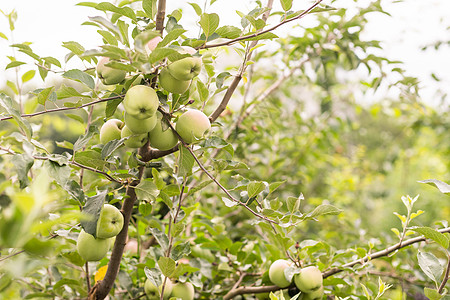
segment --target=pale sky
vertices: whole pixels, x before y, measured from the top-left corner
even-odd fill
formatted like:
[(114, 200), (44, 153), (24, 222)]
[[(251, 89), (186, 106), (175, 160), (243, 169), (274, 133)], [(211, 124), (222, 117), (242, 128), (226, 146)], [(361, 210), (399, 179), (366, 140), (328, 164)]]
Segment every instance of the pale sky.
[[(380, 14), (373, 14), (372, 21), (367, 28), (367, 38), (383, 41), (384, 54), (393, 60), (401, 60), (405, 62), (404, 68), (413, 76), (419, 77), (423, 88), (421, 95), (426, 103), (433, 104), (435, 91), (439, 88), (444, 89), (450, 94), (450, 46), (445, 46), (439, 51), (420, 51), (421, 47), (437, 40), (450, 40), (450, 6), (450, 0), (407, 0), (395, 3), (391, 0), (381, 1), (384, 8), (391, 13), (392, 17), (385, 16)], [(100, 44), (100, 38), (94, 26), (80, 26), (89, 16), (102, 15), (102, 12), (87, 7), (75, 6), (78, 0), (21, 0), (9, 1), (1, 0), (0, 9), (8, 14), (14, 8), (18, 14), (14, 36), (14, 42), (32, 42), (31, 46), (36, 53), (42, 56), (54, 56), (62, 62), (68, 50), (60, 45), (65, 41), (79, 41), (86, 49), (95, 48)], [(240, 20), (235, 11), (247, 12), (253, 8), (251, 1), (237, 0), (217, 0), (207, 11), (212, 12), (218, 12), (221, 17), (220, 25), (235, 24)], [(195, 15), (192, 9), (186, 2), (197, 2), (203, 7), (204, 0), (194, 1), (169, 0), (167, 10), (168, 14), (180, 4), (186, 14)], [(13, 54), (12, 49), (7, 41), (0, 38), (0, 70), (4, 68), (9, 61), (4, 56)], [(352, 8), (356, 2), (352, 0), (338, 0), (332, 6)], [(10, 37), (8, 25), (6, 18), (0, 15), (0, 31)], [(8, 79), (15, 74), (13, 70), (0, 73), (0, 85), (4, 85), (6, 75)], [(294, 10), (303, 9), (308, 2), (303, 0), (294, 0)], [(442, 81), (437, 85), (430, 76), (432, 72)], [(359, 0), (358, 3), (368, 3), (368, 0)], [(192, 18), (192, 25), (196, 23), (196, 18)], [(276, 34), (283, 35), (282, 28)], [(330, 0), (323, 0), (326, 5)], [(184, 20), (190, 19), (184, 15)], [(275, 0), (277, 6), (279, 1)]]

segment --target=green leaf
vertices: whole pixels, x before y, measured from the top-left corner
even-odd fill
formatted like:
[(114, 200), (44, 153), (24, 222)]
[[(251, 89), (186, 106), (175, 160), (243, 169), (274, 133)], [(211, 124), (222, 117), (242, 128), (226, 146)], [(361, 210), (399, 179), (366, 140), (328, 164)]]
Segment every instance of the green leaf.
[(120, 31), (117, 26), (112, 23), (108, 20), (107, 19), (100, 16), (95, 16), (97, 17), (89, 17), (90, 20), (101, 25), (107, 29), (113, 34), (122, 42), (123, 42), (123, 38), (121, 35)]
[(175, 49), (167, 48), (157, 48), (151, 52), (149, 56), (149, 61), (152, 65), (153, 64), (170, 56), (178, 54), (178, 53)]
[(87, 96), (82, 94), (78, 92), (75, 88), (67, 86), (63, 84), (61, 86), (56, 93), (57, 97), (57, 99), (62, 99), (74, 97), (81, 97), (90, 98), (90, 96)]
[(107, 143), (102, 149), (101, 154), (101, 158), (104, 160), (108, 158), (112, 153), (122, 146), (126, 138), (121, 138), (123, 139), (116, 140), (112, 140)]
[(247, 189), (248, 194), (249, 198), (256, 196), (265, 189), (265, 185), (264, 182), (257, 181), (253, 181), (248, 184)]
[(161, 256), (158, 260), (158, 265), (161, 271), (164, 276), (169, 277), (174, 273), (176, 267), (176, 263), (175, 262), (172, 258), (166, 257)]
[(38, 104), (45, 105), (45, 102), (49, 100), (50, 101), (54, 102), (57, 98), (57, 95), (55, 91), (54, 92), (54, 87), (47, 87), (49, 88), (41, 89), (37, 89), (33, 91), (33, 94), (37, 95)]
[(76, 69), (72, 69), (62, 74), (63, 77), (77, 81), (82, 83), (89, 87), (90, 89), (94, 89), (95, 88), (95, 84), (94, 80), (91, 76), (80, 70)]
[(34, 163), (34, 159), (32, 157), (25, 153), (21, 154), (15, 154), (12, 159), (12, 162), (17, 174), (19, 180), (20, 188), (22, 189), (28, 186), (29, 182), (28, 175), (29, 170), (30, 170)]
[(438, 188), (441, 193), (448, 194), (450, 193), (450, 185), (444, 182), (434, 179), (430, 179), (426, 180), (418, 181), (420, 183), (425, 183), (430, 185), (434, 185), (437, 189)]
[(5, 68), (5, 70), (16, 67), (18, 67), (18, 66), (26, 64), (26, 63), (18, 61), (12, 61), (14, 62), (10, 62)]
[(157, 241), (161, 248), (162, 252), (166, 252), (168, 248), (169, 242), (167, 235), (166, 235), (162, 232), (156, 228), (151, 228), (150, 231)]
[(311, 212), (306, 215), (306, 218), (315, 218), (319, 216), (326, 215), (337, 215), (341, 213), (343, 211), (332, 205), (326, 204), (322, 204), (317, 207)]
[(178, 164), (179, 166), (178, 175), (183, 177), (188, 176), (192, 174), (192, 170), (195, 161), (194, 158), (190, 152), (186, 147), (182, 146), (180, 147)]
[(49, 160), (45, 161), (44, 165), (48, 172), (49, 176), (53, 179), (63, 188), (65, 188), (69, 180), (71, 173), (71, 169), (69, 166), (65, 165), (61, 165), (58, 163), (49, 159)]
[(153, 182), (152, 179), (147, 178), (139, 183), (135, 188), (135, 191), (138, 199), (141, 200), (154, 201), (159, 194), (159, 191), (156, 186)]
[(108, 163), (102, 159), (101, 154), (100, 152), (93, 150), (87, 150), (83, 151), (79, 151), (75, 152), (74, 157), (75, 162), (76, 162), (84, 166), (90, 167), (98, 170), (102, 170), (105, 166)]
[(142, 6), (145, 12), (150, 19), (153, 19), (155, 16), (157, 11), (157, 7), (156, 4), (157, 0), (143, 0), (142, 2)]
[(239, 28), (235, 26), (226, 25), (226, 26), (219, 27), (216, 31), (216, 32), (221, 38), (232, 39), (238, 38), (242, 34), (242, 30)]
[(209, 94), (209, 90), (205, 85), (204, 83), (199, 80), (197, 80), (197, 91), (200, 97), (200, 101), (205, 102), (208, 100)]
[(52, 64), (61, 68), (61, 63), (56, 58), (50, 57), (44, 57), (42, 58), (46, 63), (51, 64)]
[(155, 268), (150, 269), (147, 267), (145, 267), (144, 270), (146, 277), (156, 286), (162, 285), (161, 284), (162, 282), (161, 277), (161, 271)]
[(129, 18), (133, 20), (134, 21), (136, 21), (136, 16), (133, 10), (129, 7), (117, 7), (112, 4), (108, 2), (101, 2), (95, 7), (97, 10), (106, 11), (110, 11)]
[(222, 200), (227, 207), (233, 207), (237, 205), (239, 204), (237, 202), (230, 199), (226, 197), (222, 197)]
[(2, 93), (0, 95), (0, 106), (4, 108), (10, 116), (12, 116), (14, 120), (18, 123), (19, 126), (25, 134), (28, 140), (30, 140), (32, 136), (32, 129), (28, 121), (23, 118), (22, 117), (19, 111), (14, 107), (12, 99), (8, 96)]
[(121, 98), (117, 98), (119, 99), (115, 99), (107, 101), (105, 109), (105, 112), (106, 118), (112, 117), (114, 114), (118, 106), (122, 101), (123, 99)]
[(80, 44), (78, 42), (72, 41), (68, 41), (70, 42), (63, 42), (63, 47), (67, 48), (68, 49), (73, 53), (78, 56), (83, 54), (85, 51), (84, 47)]
[(87, 145), (87, 144), (94, 135), (95, 134), (97, 133), (97, 128), (94, 126), (89, 126), (87, 133), (83, 136), (79, 137), (75, 143), (73, 148), (74, 152), (75, 152)]
[(201, 16), (202, 12), (202, 11), (201, 7), (198, 4), (190, 2), (187, 4), (190, 4), (193, 8), (198, 16)]
[(6, 40), (8, 40), (8, 39), (6, 35), (4, 33), (0, 32), (0, 38), (2, 38)]
[[(190, 248), (190, 243), (189, 241), (181, 244), (177, 244), (173, 249), (171, 253), (171, 258), (176, 261), (177, 261), (183, 257), (189, 255), (191, 251)], [(179, 224), (178, 222), (177, 224)]]
[(160, 43), (158, 43), (157, 47), (160, 48), (164, 47), (170, 43), (171, 41), (175, 40), (179, 37), (185, 32), (187, 31), (182, 28), (176, 28), (168, 33)]
[(26, 72), (22, 75), (22, 81), (23, 83), (27, 82), (33, 78), (34, 78), (36, 71), (34, 70), (30, 70)]
[(439, 293), (437, 290), (433, 289), (432, 289), (425, 287), (424, 289), (424, 293), (426, 297), (430, 300), (439, 300), (443, 298), (445, 296), (440, 294)]
[(430, 239), (434, 241), (440, 245), (445, 249), (449, 249), (449, 240), (446, 235), (445, 235), (434, 229), (429, 227), (412, 227), (410, 229), (421, 234), (427, 238), (428, 239)]
[[(242, 40), (245, 41), (252, 41), (261, 40), (270, 39), (274, 39), (278, 38), (278, 36), (271, 32), (267, 32), (254, 37), (250, 37)], [(250, 33), (249, 35), (251, 35)]]
[(284, 11), (288, 11), (289, 10), (292, 8), (292, 0), (280, 0), (281, 5)]
[(421, 253), (420, 249), (417, 256), (419, 265), (423, 272), (432, 280), (433, 280), (437, 285), (444, 271), (444, 267), (440, 262), (438, 258), (433, 254), (432, 253), (422, 252)]
[(208, 13), (203, 13), (200, 18), (200, 19), (199, 23), (206, 37), (208, 37), (212, 35), (218, 27), (219, 23), (219, 17), (216, 13), (206, 14)]
[(299, 211), (301, 202), (304, 198), (302, 194), (298, 197), (288, 197), (287, 201), (286, 202), (288, 209), (291, 213), (294, 213)]
[(88, 197), (82, 211), (87, 217), (81, 220), (81, 226), (83, 227), (84, 231), (96, 237), (97, 222), (99, 218), (101, 210), (105, 201), (107, 191), (99, 193), (98, 195), (92, 197)]
[(143, 216), (145, 217), (151, 214), (152, 210), (152, 205), (150, 203), (146, 202), (143, 202), (139, 203), (139, 213)]

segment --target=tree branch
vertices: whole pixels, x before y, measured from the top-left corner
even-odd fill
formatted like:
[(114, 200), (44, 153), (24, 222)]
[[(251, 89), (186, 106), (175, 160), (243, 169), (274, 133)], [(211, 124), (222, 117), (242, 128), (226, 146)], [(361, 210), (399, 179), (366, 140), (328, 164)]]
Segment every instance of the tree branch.
[(239, 37), (231, 40), (220, 43), (212, 44), (206, 44), (200, 47), (202, 49), (218, 47), (231, 45), (237, 42), (245, 40), (250, 38), (254, 38), (261, 35), (272, 31), (285, 24), (302, 18), (311, 12), (314, 8), (320, 4), (323, 0), (317, 0), (313, 5), (294, 18), (288, 19), (286, 19), (279, 23), (265, 30), (260, 31), (253, 34), (248, 35)]
[[(48, 113), (63, 111), (74, 110), (80, 109), (89, 106), (108, 101), (116, 99), (122, 98), (126, 95), (117, 95), (119, 96), (110, 97), (101, 99), (84, 104), (80, 106), (74, 107), (64, 107), (51, 109), (38, 112), (30, 114), (22, 114), (21, 117), (24, 118), (28, 117), (32, 117)], [(6, 117), (0, 118), (0, 121), (8, 120), (14, 118), (11, 116)]]
[[(221, 102), (214, 112), (209, 117), (211, 123), (215, 121), (226, 108), (231, 97), (232, 96), (241, 80), (244, 73), (247, 67), (247, 63), (251, 58), (253, 51), (249, 51), (257, 45), (258, 41), (253, 41), (247, 48), (242, 64), (238, 73), (234, 78), (232, 82), (228, 88)], [(273, 0), (268, 0), (267, 6), (267, 10), (264, 14), (262, 18), (265, 22), (267, 20), (273, 5)]]
[(230, 200), (245, 208), (257, 217), (262, 219), (270, 223), (277, 224), (279, 224), (277, 222), (270, 219), (265, 216), (258, 213), (251, 209), (249, 206), (242, 202), (234, 198), (230, 193), (214, 176), (210, 174), (196, 156), (192, 149), (188, 146), (187, 145), (183, 145), (191, 154), (196, 162), (205, 174), (216, 183), (219, 187), (219, 188), (223, 190)]
[[(324, 272), (323, 273), (323, 277), (326, 278), (335, 274), (342, 272), (344, 269), (352, 267), (358, 264), (363, 264), (371, 260), (382, 257), (386, 256), (402, 248), (406, 247), (415, 243), (421, 242), (427, 239), (423, 236), (417, 237), (402, 241), (383, 250), (370, 254), (369, 254), (364, 257), (345, 264), (340, 267), (336, 267)], [(442, 233), (446, 233), (450, 232), (450, 227), (437, 230)]]
[[(392, 253), (400, 249), (411, 245), (419, 242), (426, 241), (426, 238), (423, 236), (413, 238), (409, 239), (391, 246), (385, 249), (366, 256), (362, 259), (358, 259), (343, 265), (340, 267), (336, 267), (322, 273), (324, 279), (338, 273), (344, 271), (344, 269), (352, 267), (358, 264), (363, 264), (371, 260), (382, 257), (387, 256)], [(244, 286), (235, 289), (231, 289), (223, 298), (225, 300), (231, 299), (238, 295), (263, 293), (276, 291), (282, 289), (277, 286), (271, 286), (249, 287)], [(450, 233), (450, 227), (445, 228), (437, 230), (442, 233)], [(448, 273), (450, 268), (447, 268), (446, 273)], [(448, 281), (448, 274), (446, 274)], [(444, 277), (444, 281), (446, 282)]]

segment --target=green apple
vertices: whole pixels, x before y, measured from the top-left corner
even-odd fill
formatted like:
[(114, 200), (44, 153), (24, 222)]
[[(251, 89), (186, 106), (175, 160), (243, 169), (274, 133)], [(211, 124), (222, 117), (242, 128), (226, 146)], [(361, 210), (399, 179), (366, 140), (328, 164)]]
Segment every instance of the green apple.
[(110, 204), (105, 204), (102, 209), (97, 223), (97, 230), (96, 234), (98, 238), (104, 239), (113, 237), (119, 234), (123, 227), (124, 221), (123, 215), (122, 215), (121, 211), (114, 206)]
[(125, 125), (122, 130), (121, 134), (121, 138), (129, 137), (128, 139), (124, 141), (125, 146), (132, 148), (139, 148), (145, 145), (148, 140), (148, 135), (147, 133), (141, 134), (135, 134)]
[(105, 257), (110, 248), (110, 239), (100, 239), (93, 236), (87, 233), (82, 229), (78, 237), (76, 247), (77, 247), (77, 251), (82, 258), (87, 261), (98, 261)]
[(301, 300), (320, 300), (322, 299), (324, 294), (324, 289), (322, 285), (320, 288), (315, 291), (314, 291), (310, 293), (302, 293)]
[(191, 82), (190, 80), (186, 81), (182, 81), (175, 78), (171, 75), (167, 68), (163, 68), (160, 73), (159, 76), (159, 82), (161, 87), (165, 90), (172, 93), (178, 94), (182, 94), (186, 92), (189, 88)]
[(174, 297), (179, 298), (183, 300), (193, 300), (194, 298), (195, 291), (193, 286), (190, 282), (180, 283), (182, 282), (178, 282), (173, 285), (171, 297)]
[(198, 110), (192, 109), (182, 114), (177, 121), (175, 129), (184, 141), (189, 144), (196, 141), (200, 139), (210, 130), (211, 126), (210, 122), (207, 116), (202, 112)]
[[(161, 284), (158, 288), (148, 279), (145, 282), (144, 286), (144, 290), (147, 296), (151, 299), (160, 299), (160, 294), (162, 290), (162, 286), (164, 282), (164, 278)], [(174, 285), (170, 279), (167, 279), (165, 284), (164, 291), (163, 299), (167, 300), (171, 297), (173, 286)]]
[(321, 271), (315, 266), (309, 266), (302, 269), (299, 273), (294, 276), (294, 280), (295, 284), (300, 291), (307, 293), (311, 293), (320, 289), (323, 283), (323, 279)]
[(99, 77), (103, 84), (108, 85), (112, 85), (117, 84), (121, 82), (125, 79), (126, 73), (126, 71), (112, 68), (104, 65), (110, 62), (110, 59), (107, 57), (102, 57), (104, 58), (100, 59), (97, 65), (97, 73)]
[(286, 268), (290, 266), (291, 264), (288, 260), (280, 259), (275, 261), (271, 264), (271, 265), (269, 269), (269, 277), (271, 282), (279, 287), (284, 288), (288, 287), (291, 283), (291, 282), (286, 279), (285, 274), (284, 272)]
[(159, 100), (155, 90), (150, 87), (142, 85), (137, 85), (132, 87), (127, 91), (124, 99), (122, 103), (127, 113), (137, 119), (145, 119), (150, 117), (154, 115), (157, 109), (159, 104)]
[(148, 118), (144, 119), (137, 119), (125, 112), (124, 119), (125, 124), (133, 133), (138, 134), (142, 134), (150, 132), (155, 126), (157, 122), (157, 118), (156, 114)]
[(171, 75), (175, 78), (182, 81), (188, 81), (195, 77), (199, 75), (201, 70), (202, 65), (202, 61), (200, 57), (187, 57), (170, 63), (167, 67)]
[(163, 130), (162, 123), (163, 122), (161, 113), (157, 111), (156, 115), (157, 117), (157, 121), (154, 129), (149, 132), (149, 142), (151, 147), (164, 151), (172, 148), (178, 143), (178, 139), (176, 135), (169, 126), (165, 129), (167, 130)]
[(112, 140), (119, 139), (121, 138), (121, 129), (123, 128), (124, 124), (121, 120), (115, 119), (110, 119), (103, 124), (100, 130), (100, 143), (105, 144)]

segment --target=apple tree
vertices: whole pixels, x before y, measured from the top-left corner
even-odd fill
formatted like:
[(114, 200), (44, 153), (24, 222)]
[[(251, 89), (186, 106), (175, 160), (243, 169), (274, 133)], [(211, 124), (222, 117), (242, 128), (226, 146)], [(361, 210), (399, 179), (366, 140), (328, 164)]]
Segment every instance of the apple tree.
[[(384, 57), (380, 42), (363, 38), (369, 14), (386, 14), (378, 0), (361, 7), (355, 0), (350, 11), (334, 0), (299, 1), (285, 0), (249, 1), (250, 11), (236, 11), (241, 22), (228, 25), (219, 12), (227, 1), (219, 0), (186, 3), (168, 12), (165, 0), (128, 0), (113, 2), (81, 2), (77, 5), (91, 8), (92, 13), (82, 25), (97, 30), (100, 47), (87, 50), (81, 40), (62, 43), (67, 52), (63, 60), (33, 51), (32, 43), (11, 41), (17, 14), (3, 12), (11, 27), (0, 36), (14, 50), (5, 69), (15, 71), (15, 80), (8, 80), (0, 99), (0, 163), (0, 296), (5, 299), (53, 298), (58, 299), (171, 299), (408, 299), (413, 297), (446, 298), (450, 270), (448, 184), (444, 183), (448, 170), (448, 110), (439, 112), (430, 107), (419, 111), (419, 81), (402, 70), (400, 62)], [(411, 159), (423, 152), (434, 159), (428, 164), (417, 158), (414, 170), (401, 173), (416, 185), (396, 184), (396, 171), (403, 169), (405, 158)], [(395, 101), (384, 95), (382, 101), (363, 106), (357, 99), (389, 91), (399, 96)], [(422, 197), (405, 195), (423, 189), (428, 203), (421, 203)], [(424, 148), (423, 140), (437, 146)], [(41, 82), (32, 88), (30, 82)]]

